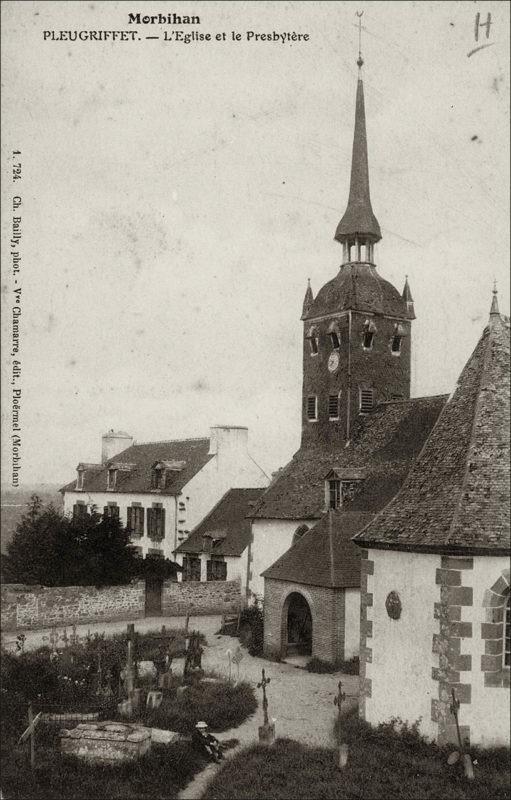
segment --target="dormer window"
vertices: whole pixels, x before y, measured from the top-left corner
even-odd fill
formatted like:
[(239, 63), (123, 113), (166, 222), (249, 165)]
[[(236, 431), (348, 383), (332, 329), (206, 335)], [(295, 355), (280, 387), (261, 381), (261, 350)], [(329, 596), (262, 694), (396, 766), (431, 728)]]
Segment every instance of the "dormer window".
[(328, 507), (331, 509), (336, 509), (340, 507), (341, 503), (341, 481), (338, 479), (330, 479), (328, 482)]
[(307, 533), (309, 529), (307, 525), (303, 524), (302, 523), (295, 531), (293, 535), (292, 544), (293, 545), (306, 533)]
[(360, 394), (359, 407), (360, 413), (368, 413), (372, 411), (374, 404), (374, 396), (373, 389), (360, 389)]
[(319, 337), (316, 328), (310, 328), (307, 334), (306, 338), (308, 339), (310, 348), (311, 355), (317, 355), (319, 351)]
[(109, 468), (107, 474), (107, 491), (111, 491), (115, 490), (116, 486), (117, 478), (117, 469), (113, 468)]
[(375, 325), (372, 320), (367, 319), (364, 325), (362, 341), (362, 345), (364, 350), (372, 350), (373, 345), (374, 341), (374, 337), (377, 330)]
[(79, 467), (77, 470), (76, 490), (79, 491), (83, 490), (84, 480), (85, 471), (83, 468)]
[(401, 351), (402, 340), (405, 333), (405, 330), (401, 324), (396, 324), (394, 330), (391, 340), (391, 353), (394, 355), (400, 355)]
[(163, 468), (159, 466), (153, 466), (151, 474), (151, 490), (162, 490), (165, 486), (165, 473)]

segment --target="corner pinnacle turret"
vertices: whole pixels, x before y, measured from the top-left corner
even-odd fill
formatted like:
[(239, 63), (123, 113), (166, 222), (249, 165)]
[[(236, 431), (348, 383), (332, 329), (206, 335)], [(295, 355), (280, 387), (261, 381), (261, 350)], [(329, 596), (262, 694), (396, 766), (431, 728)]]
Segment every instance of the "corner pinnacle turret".
[(356, 243), (373, 244), (382, 238), (379, 224), (372, 209), (370, 197), (364, 96), (363, 83), (360, 72), (363, 62), (360, 53), (357, 63), (359, 67), (359, 75), (357, 84), (355, 124), (352, 154), (350, 189), (347, 208), (336, 230), (335, 239), (342, 243), (350, 245)]

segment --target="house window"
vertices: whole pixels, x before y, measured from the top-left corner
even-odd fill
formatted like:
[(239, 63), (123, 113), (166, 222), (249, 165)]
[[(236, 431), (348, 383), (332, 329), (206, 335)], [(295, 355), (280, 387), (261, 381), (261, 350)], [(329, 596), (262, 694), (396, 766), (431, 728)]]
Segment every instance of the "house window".
[(505, 611), (504, 632), (504, 667), (511, 667), (511, 594), (508, 594), (508, 597)]
[(110, 518), (114, 518), (119, 519), (119, 506), (115, 503), (110, 503), (104, 507), (103, 512), (103, 518), (105, 519)]
[(391, 345), (391, 352), (396, 355), (398, 355), (401, 353), (401, 349), (402, 337), (401, 335), (396, 334), (392, 336)]
[(329, 395), (328, 408), (329, 419), (332, 420), (339, 419), (339, 402), (340, 398), (339, 395)]
[(84, 503), (77, 503), (73, 505), (73, 519), (79, 519), (87, 516), (87, 505)]
[(84, 478), (85, 470), (81, 469), (78, 469), (77, 473), (76, 490), (83, 490)]
[(207, 560), (207, 581), (225, 581), (227, 578), (227, 566), (226, 562), (218, 559)]
[(374, 404), (373, 389), (360, 389), (360, 398), (359, 407), (361, 413), (369, 413), (372, 409)]
[(201, 577), (201, 562), (199, 557), (185, 556), (183, 558), (183, 562), (182, 581), (200, 581)]
[(114, 491), (116, 487), (117, 471), (116, 469), (108, 469), (107, 478), (107, 490)]
[(158, 505), (156, 505), (147, 509), (147, 533), (150, 539), (154, 541), (163, 541), (165, 534), (165, 509)]
[(127, 527), (131, 534), (137, 536), (143, 536), (144, 532), (144, 508), (140, 506), (133, 506), (127, 508)]
[(337, 350), (340, 348), (340, 336), (339, 331), (334, 329), (329, 332), (329, 334), (331, 341), (332, 349)]
[(329, 509), (336, 509), (340, 507), (341, 503), (341, 484), (340, 480), (336, 479), (328, 480), (329, 498)]
[(309, 396), (307, 399), (307, 416), (310, 421), (317, 420), (317, 396)]

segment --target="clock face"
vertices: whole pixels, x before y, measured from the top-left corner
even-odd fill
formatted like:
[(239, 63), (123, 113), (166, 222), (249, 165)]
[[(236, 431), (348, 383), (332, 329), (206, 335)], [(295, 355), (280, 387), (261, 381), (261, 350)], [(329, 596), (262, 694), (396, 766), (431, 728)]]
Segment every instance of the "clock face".
[(329, 357), (328, 364), (328, 368), (330, 372), (331, 372), (335, 371), (338, 367), (339, 363), (339, 356), (337, 352), (332, 352)]

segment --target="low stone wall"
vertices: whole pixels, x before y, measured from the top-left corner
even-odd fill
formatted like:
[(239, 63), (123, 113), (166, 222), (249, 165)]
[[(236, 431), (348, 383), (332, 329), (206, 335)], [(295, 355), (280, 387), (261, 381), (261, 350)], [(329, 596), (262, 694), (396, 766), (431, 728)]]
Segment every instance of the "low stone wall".
[(137, 581), (128, 585), (114, 586), (99, 588), (88, 586), (49, 587), (8, 584), (1, 586), (1, 627), (3, 631), (44, 628), (56, 625), (64, 625), (128, 619), (132, 620), (145, 616), (145, 581)]
[(237, 613), (242, 606), (241, 589), (240, 579), (230, 581), (186, 581), (182, 582), (170, 581), (165, 581), (163, 586), (162, 601), (162, 615), (174, 616), (189, 613), (195, 615)]

